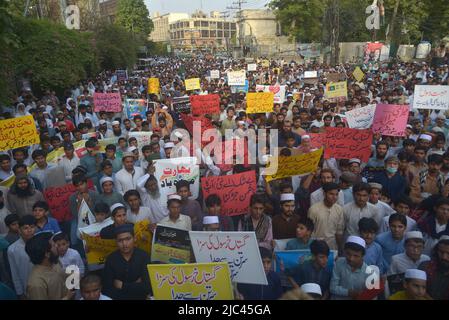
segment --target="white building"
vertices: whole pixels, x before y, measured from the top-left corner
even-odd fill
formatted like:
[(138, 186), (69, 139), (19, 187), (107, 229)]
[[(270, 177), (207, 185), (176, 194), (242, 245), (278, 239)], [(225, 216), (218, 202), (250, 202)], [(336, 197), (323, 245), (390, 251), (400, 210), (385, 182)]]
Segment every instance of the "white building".
[(170, 32), (169, 25), (172, 23), (182, 19), (188, 19), (189, 15), (186, 13), (172, 13), (161, 15), (157, 12), (156, 12), (152, 19), (153, 24), (154, 28), (150, 35), (150, 40), (157, 42), (170, 42)]

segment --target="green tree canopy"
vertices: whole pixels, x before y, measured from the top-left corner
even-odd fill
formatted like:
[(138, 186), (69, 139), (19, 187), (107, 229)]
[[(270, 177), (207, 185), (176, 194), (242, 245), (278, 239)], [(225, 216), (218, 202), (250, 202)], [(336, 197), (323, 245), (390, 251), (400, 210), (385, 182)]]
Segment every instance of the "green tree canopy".
[(143, 0), (118, 0), (117, 11), (115, 22), (118, 25), (123, 27), (130, 32), (134, 34), (138, 34), (145, 35), (147, 38), (153, 27), (152, 21), (149, 17), (149, 13), (147, 8)]

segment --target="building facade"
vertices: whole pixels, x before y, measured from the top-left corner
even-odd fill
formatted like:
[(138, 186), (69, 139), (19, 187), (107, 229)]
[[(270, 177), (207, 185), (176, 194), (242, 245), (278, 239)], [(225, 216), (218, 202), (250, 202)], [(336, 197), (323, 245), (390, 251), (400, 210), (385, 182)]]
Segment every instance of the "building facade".
[(156, 12), (152, 19), (153, 24), (154, 28), (150, 35), (150, 40), (157, 42), (170, 42), (170, 31), (169, 26), (170, 24), (182, 19), (188, 19), (189, 15), (186, 13), (171, 13), (163, 15), (160, 15)]

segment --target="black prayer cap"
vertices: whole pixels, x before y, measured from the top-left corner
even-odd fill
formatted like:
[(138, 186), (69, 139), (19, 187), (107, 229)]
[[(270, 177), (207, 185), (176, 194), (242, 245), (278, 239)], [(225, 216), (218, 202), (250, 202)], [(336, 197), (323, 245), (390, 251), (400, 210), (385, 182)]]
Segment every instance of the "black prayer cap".
[(134, 237), (134, 225), (131, 223), (125, 223), (125, 224), (115, 227), (114, 234), (116, 238), (119, 234), (126, 233), (131, 233)]

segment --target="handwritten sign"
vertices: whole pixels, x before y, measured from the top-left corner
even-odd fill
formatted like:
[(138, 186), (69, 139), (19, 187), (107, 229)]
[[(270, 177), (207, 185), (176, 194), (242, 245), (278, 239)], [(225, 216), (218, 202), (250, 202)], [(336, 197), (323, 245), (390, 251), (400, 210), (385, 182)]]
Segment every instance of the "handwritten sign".
[(271, 112), (273, 111), (274, 103), (274, 94), (271, 92), (260, 92), (252, 93), (252, 92), (247, 94), (247, 107), (246, 112), (249, 113), (262, 113)]
[(376, 109), (376, 104), (372, 104), (364, 107), (354, 109), (345, 113), (346, 119), (350, 128), (357, 129), (366, 129), (370, 128), (373, 122), (374, 116)]
[(145, 119), (146, 115), (145, 114), (147, 110), (147, 101), (143, 99), (126, 99), (125, 102), (125, 109), (126, 115), (128, 119), (132, 119), (134, 116), (139, 115), (143, 118)]
[(197, 262), (228, 262), (231, 274), (232, 282), (260, 284), (266, 285), (267, 281), (259, 251), (256, 237), (254, 232), (214, 232), (190, 231), (189, 233), (195, 258)]
[(358, 82), (362, 81), (365, 75), (363, 71), (361, 70), (359, 66), (358, 66), (354, 69), (353, 74), (353, 75), (357, 82)]
[(398, 136), (400, 137), (405, 136), (405, 132), (409, 114), (409, 105), (400, 105), (378, 104), (376, 110), (374, 118), (373, 127), (373, 133), (380, 133), (383, 135), (394, 136)]
[(210, 73), (210, 78), (213, 79), (219, 79), (220, 77), (220, 71), (218, 70), (211, 70)]
[(194, 116), (181, 113), (180, 115), (181, 119), (184, 124), (185, 128), (193, 135), (193, 125), (195, 121), (197, 121), (201, 123), (201, 128), (204, 132), (204, 130), (215, 128), (214, 127), (211, 120), (210, 119), (203, 116)]
[(190, 79), (186, 79), (185, 82), (186, 91), (197, 90), (201, 89), (200, 83), (200, 79), (198, 78), (192, 78)]
[(128, 79), (128, 74), (127, 70), (116, 70), (116, 74), (118, 82), (119, 81), (123, 81)]
[(267, 68), (270, 67), (270, 61), (265, 59), (266, 60), (262, 60), (261, 63), (261, 64), (263, 68)]
[(413, 100), (413, 109), (427, 109), (444, 110), (449, 109), (449, 85), (415, 85), (415, 88)]
[(209, 94), (205, 95), (194, 95), (190, 96), (190, 102), (192, 107), (192, 111), (193, 115), (197, 115), (214, 114), (220, 113), (220, 96), (217, 94)]
[(40, 143), (39, 137), (33, 117), (31, 116), (25, 116), (12, 119), (0, 120), (0, 151), (4, 151)]
[(151, 144), (151, 137), (152, 133), (151, 131), (149, 132), (129, 132), (128, 135), (128, 139), (132, 137), (136, 138), (139, 150), (141, 150), (143, 146), (145, 146)]
[(239, 70), (241, 71), (236, 71), (228, 72), (227, 75), (228, 85), (233, 86), (240, 86), (245, 85), (246, 75), (246, 74), (245, 70)]
[(285, 100), (286, 86), (284, 85), (276, 85), (272, 86), (266, 85), (256, 85), (256, 92), (261, 92), (259, 91), (268, 92), (272, 92), (274, 95), (274, 103), (283, 103)]
[(154, 174), (159, 183), (160, 198), (160, 202), (165, 208), (167, 205), (167, 195), (176, 193), (176, 184), (181, 180), (187, 180), (190, 184), (190, 190), (192, 194), (191, 199), (196, 199), (199, 194), (199, 168), (196, 157), (179, 157), (181, 158), (163, 159), (155, 160), (155, 172)]
[(232, 216), (244, 214), (248, 213), (250, 198), (256, 191), (256, 175), (255, 170), (243, 173), (230, 175), (205, 177), (201, 179), (201, 183), (203, 194), (203, 198), (206, 199), (211, 194), (217, 194), (221, 200), (221, 214), (223, 215)]
[(309, 134), (306, 134), (310, 136), (311, 144), (312, 149), (319, 149), (325, 146), (324, 137), (325, 139), (325, 134), (323, 133), (307, 133)]
[(231, 86), (231, 93), (240, 93), (242, 92), (247, 93), (249, 89), (249, 82), (246, 78), (245, 83), (245, 85), (243, 86)]
[(176, 264), (183, 263), (189, 263), (191, 256), (191, 245), (188, 231), (161, 225), (157, 225), (153, 239), (151, 258), (151, 262), (168, 263)]
[(327, 128), (325, 139), (326, 145), (324, 155), (325, 159), (333, 158), (340, 159), (347, 159), (356, 158), (360, 159), (364, 162), (368, 161), (371, 153), (372, 133), (370, 129), (361, 130), (348, 128)]
[(274, 180), (280, 179), (293, 176), (306, 174), (314, 171), (318, 168), (319, 161), (323, 152), (323, 148), (309, 153), (286, 157), (281, 156), (272, 160), (273, 161), (277, 161), (278, 165), (278, 169), (276, 174), (271, 175), (267, 175), (265, 178), (267, 182)]
[(304, 79), (313, 78), (317, 78), (318, 76), (318, 72), (316, 71), (305, 71), (304, 74)]
[(253, 64), (248, 64), (247, 67), (247, 71), (251, 72), (256, 71), (257, 71), (257, 64), (255, 63), (251, 63)]
[(340, 82), (335, 82), (327, 83), (326, 88), (325, 97), (328, 98), (338, 98), (342, 97), (347, 98), (347, 83), (346, 81), (342, 81)]
[(148, 93), (151, 94), (159, 94), (160, 90), (160, 83), (158, 78), (149, 78), (148, 81)]
[(122, 110), (122, 103), (120, 93), (99, 93), (95, 92), (93, 97), (94, 101), (94, 108), (95, 112), (105, 111), (108, 112), (121, 112)]
[(187, 114), (191, 112), (191, 105), (189, 96), (185, 95), (186, 96), (178, 97), (174, 97), (172, 101), (172, 107), (175, 112), (180, 113), (187, 113)]
[[(45, 200), (48, 202), (53, 219), (54, 218), (59, 222), (69, 221), (72, 220), (72, 214), (70, 208), (69, 197), (74, 194), (76, 190), (75, 186), (71, 183), (70, 183), (63, 186), (46, 188), (43, 193)], [(88, 188), (94, 191), (94, 186), (92, 181), (88, 179)]]
[(193, 264), (174, 264), (161, 265), (151, 264), (147, 266), (153, 293), (156, 300), (233, 300), (233, 291), (230, 277), (229, 266), (225, 263), (197, 263)]
[[(312, 260), (312, 255), (310, 250), (287, 250), (285, 251), (275, 251), (275, 271), (279, 273), (281, 272), (280, 263), (282, 261), (285, 269), (292, 269), (299, 265), (304, 263), (304, 262)], [(337, 256), (338, 252), (332, 249), (329, 253), (328, 259), (327, 270), (332, 273), (333, 268), (335, 259)]]

